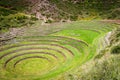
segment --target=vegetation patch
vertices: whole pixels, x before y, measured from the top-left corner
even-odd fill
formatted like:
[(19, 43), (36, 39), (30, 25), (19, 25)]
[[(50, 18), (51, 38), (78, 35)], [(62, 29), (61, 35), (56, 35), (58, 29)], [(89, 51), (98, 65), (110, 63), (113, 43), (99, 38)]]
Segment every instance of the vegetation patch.
[(71, 37), (72, 35), (72, 37), (77, 39), (80, 40), (84, 41), (89, 44), (90, 44), (94, 41), (92, 40), (100, 34), (98, 33), (93, 31), (87, 30), (64, 30), (62, 31), (61, 31), (57, 33), (56, 33), (52, 35), (60, 36), (64, 36)]
[[(46, 30), (47, 34), (42, 36), (37, 36), (37, 34), (34, 36), (26, 36), (16, 37), (15, 40), (14, 45), (13, 43), (11, 44), (4, 45), (0, 47), (0, 72), (1, 70), (0, 77), (1, 75), (0, 79), (4, 80), (9, 78), (11, 80), (14, 78), (20, 80), (18, 79), (24, 80), (22, 79), (37, 80), (48, 80), (53, 78), (57, 79), (58, 76), (63, 74), (67, 74), (68, 72), (72, 73), (72, 72), (83, 64), (92, 59), (96, 54), (100, 37), (103, 36), (112, 29), (113, 29), (113, 26), (109, 26), (107, 23), (104, 27), (100, 22), (95, 23), (95, 22), (73, 22), (69, 24), (63, 23), (63, 25), (59, 28), (62, 29), (62, 30), (54, 32), (54, 29), (58, 28), (56, 27), (53, 29), (50, 28), (52, 27), (47, 27), (47, 30), (45, 27), (41, 27), (45, 30)], [(70, 75), (68, 76), (72, 79), (74, 79), (74, 75)], [(99, 23), (101, 27), (96, 26), (94, 25), (98, 25)], [(93, 24), (92, 26), (89, 24)], [(83, 26), (85, 27), (80, 27)], [(107, 28), (110, 27), (109, 29)], [(50, 32), (47, 31), (49, 30)]]

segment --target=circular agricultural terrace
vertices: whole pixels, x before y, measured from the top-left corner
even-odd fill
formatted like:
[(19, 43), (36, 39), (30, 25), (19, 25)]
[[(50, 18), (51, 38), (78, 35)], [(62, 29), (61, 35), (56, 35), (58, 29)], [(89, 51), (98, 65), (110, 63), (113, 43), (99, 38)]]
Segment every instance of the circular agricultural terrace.
[[(6, 46), (1, 47), (0, 52), (0, 63), (1, 71), (5, 71), (4, 72), (9, 74), (12, 75), (19, 77), (24, 76), (22, 77), (33, 75), (35, 75), (31, 77), (36, 77), (40, 76), (40, 79), (43, 79), (47, 77), (51, 77), (57, 75), (66, 71), (73, 68), (83, 62), (81, 61), (84, 54), (82, 53), (84, 52), (83, 48), (89, 46), (85, 42), (72, 38), (56, 36), (40, 36), (38, 37), (24, 37), (23, 40), (19, 41), (19, 43), (8, 45), (4, 45)], [(75, 46), (78, 45), (80, 46)]]
[[(88, 26), (85, 26), (81, 23), (76, 22), (73, 26), (69, 25), (71, 26), (66, 27), (66, 29), (57, 32), (49, 35), (50, 34), (43, 36), (32, 36), (20, 37), (16, 38), (16, 43), (12, 44), (5, 45), (0, 47), (0, 77), (1, 75), (0, 79), (4, 80), (8, 80), (8, 78), (11, 80), (15, 80), (13, 79), (20, 80), (48, 80), (51, 78), (53, 78), (59, 75), (72, 70), (91, 59), (95, 55), (98, 44), (100, 39), (99, 38), (103, 37), (105, 34), (113, 29), (113, 27), (105, 26), (101, 25), (101, 23), (100, 22), (98, 28), (94, 22), (95, 25), (87, 27)], [(80, 26), (80, 24), (84, 26), (84, 29), (83, 27), (74, 27), (76, 24), (76, 26), (79, 24)], [(89, 25), (92, 24), (94, 23), (89, 23)], [(53, 31), (53, 30), (54, 29), (50, 30)], [(101, 47), (101, 45), (98, 46)]]

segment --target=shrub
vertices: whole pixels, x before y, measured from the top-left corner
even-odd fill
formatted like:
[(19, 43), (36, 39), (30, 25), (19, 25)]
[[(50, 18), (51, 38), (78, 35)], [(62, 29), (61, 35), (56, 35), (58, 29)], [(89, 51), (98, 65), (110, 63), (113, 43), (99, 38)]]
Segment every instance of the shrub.
[(114, 54), (119, 54), (120, 52), (120, 45), (118, 45), (113, 47), (112, 46), (111, 53)]
[(31, 17), (25, 14), (21, 13), (17, 13), (15, 14), (10, 14), (7, 16), (5, 16), (1, 15), (0, 18), (0, 30), (3, 30), (11, 28), (16, 27), (26, 26), (28, 24), (32, 25), (34, 22), (34, 21), (38, 20), (33, 17)]
[(120, 66), (119, 68), (120, 64), (120, 57), (119, 59), (120, 55), (116, 56), (114, 56), (108, 59), (106, 59), (102, 62), (96, 62), (94, 66), (93, 66), (91, 70), (86, 73), (83, 72), (81, 75), (81, 77), (77, 80), (120, 80)]
[(97, 54), (94, 58), (94, 59), (98, 59), (102, 58), (105, 54), (106, 53), (99, 53), (101, 54)]
[(45, 23), (52, 23), (52, 20), (48, 19)]
[(7, 16), (10, 14), (15, 14), (16, 12), (12, 10), (10, 10), (6, 8), (0, 7), (0, 15)]
[(33, 21), (39, 20), (37, 18), (32, 16), (31, 19)]

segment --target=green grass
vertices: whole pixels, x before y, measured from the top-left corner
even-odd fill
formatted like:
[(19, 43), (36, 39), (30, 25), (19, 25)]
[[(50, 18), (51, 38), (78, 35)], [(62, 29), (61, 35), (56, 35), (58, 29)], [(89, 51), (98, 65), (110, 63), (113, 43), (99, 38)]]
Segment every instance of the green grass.
[[(74, 58), (72, 59), (72, 56), (71, 53), (66, 50), (66, 49), (63, 49), (58, 46), (58, 47), (57, 46), (51, 46), (50, 43), (47, 43), (47, 45), (45, 45), (45, 43), (44, 44), (43, 43), (42, 44), (41, 43), (37, 42), (36, 46), (35, 43), (31, 43), (31, 42), (28, 43), (28, 42), (25, 42), (23, 43), (24, 45), (16, 47), (15, 46), (13, 48), (10, 48), (9, 50), (7, 46), (3, 48), (4, 49), (4, 51), (2, 51), (1, 56), (2, 54), (7, 54), (8, 52), (11, 53), (11, 54), (8, 55), (8, 56), (5, 56), (5, 58), (2, 60), (5, 61), (6, 59), (9, 59), (11, 56), (14, 56), (15, 54), (22, 54), (22, 53), (26, 53), (26, 52), (32, 52), (32, 50), (33, 50), (33, 53), (34, 53), (34, 51), (43, 51), (43, 52), (51, 52), (52, 54), (54, 54), (60, 58), (58, 63), (60, 63), (61, 65), (60, 64), (57, 71), (56, 70), (55, 71), (54, 70), (52, 71), (53, 72), (48, 74), (48, 77), (50, 77), (50, 76), (55, 76), (55, 75), (64, 71), (68, 70), (69, 68), (71, 68), (72, 65), (71, 64), (72, 61), (77, 61), (75, 60), (76, 58), (75, 59)], [(63, 56), (60, 57), (60, 55), (59, 55), (60, 53), (55, 53), (55, 50), (52, 50), (52, 49), (55, 49), (63, 52), (66, 56), (65, 62), (63, 66), (63, 63), (60, 62), (63, 61), (64, 58), (62, 58)], [(67, 46), (65, 45), (66, 48), (69, 47), (72, 50), (72, 52), (75, 52), (75, 57), (77, 57), (80, 56), (80, 53), (77, 51), (78, 50), (72, 47), (72, 46), (70, 47), (70, 46)], [(58, 64), (56, 63), (56, 60), (53, 60), (51, 58), (47, 56), (47, 58), (48, 58), (57, 64), (53, 66), (56, 66)], [(45, 50), (44, 49), (40, 49), (40, 48), (43, 48), (46, 47), (46, 48), (51, 48), (51, 50), (48, 50), (48, 49)], [(34, 49), (26, 50), (30, 48), (33, 48)], [(27, 44), (34, 44), (30, 46), (30, 45), (27, 45)], [(16, 58), (17, 60), (19, 60), (19, 58)], [(16, 52), (17, 49), (19, 52)], [(61, 70), (64, 67), (64, 70)], [(42, 56), (46, 56), (46, 55), (42, 55)], [(23, 72), (25, 72), (23, 68)], [(8, 70), (10, 69), (11, 70), (10, 68), (8, 68)], [(21, 56), (21, 58), (24, 58)], [(12, 64), (12, 63), (9, 63), (9, 64)], [(5, 48), (7, 49), (6, 51)], [(51, 50), (53, 51), (51, 52)], [(56, 54), (58, 54), (58, 55), (56, 55)], [(30, 55), (28, 55), (29, 57)], [(68, 67), (67, 65), (69, 65)], [(46, 67), (44, 67), (46, 69)], [(18, 68), (17, 70), (19, 70)], [(45, 76), (47, 76), (47, 74)], [(15, 63), (15, 62), (12, 62)], [(13, 68), (10, 66), (10, 67)], [(43, 73), (43, 72), (40, 72)], [(15, 53), (13, 54), (13, 53)], [(73, 62), (73, 63), (75, 63)], [(8, 66), (9, 67), (9, 65)], [(43, 77), (44, 78), (44, 76)], [(22, 44), (22, 43), (21, 43)], [(52, 43), (53, 44), (53, 43)], [(41, 45), (40, 44), (41, 44)], [(60, 44), (59, 44), (60, 45)], [(63, 45), (64, 46), (64, 45)], [(7, 48), (6, 47), (7, 47)], [(23, 50), (22, 49), (23, 49)], [(25, 50), (24, 49), (25, 49)], [(72, 49), (73, 49), (73, 50)], [(20, 50), (20, 51), (19, 50)], [(14, 52), (15, 51), (15, 52)], [(24, 56), (25, 57), (25, 56)], [(61, 66), (61, 67), (60, 66)], [(39, 68), (39, 67), (38, 67)], [(59, 67), (60, 67), (60, 68)], [(18, 71), (19, 72), (19, 71)], [(20, 71), (21, 72), (21, 71)], [(36, 73), (37, 74), (37, 73)]]
[[(55, 80), (56, 80), (58, 76), (71, 73), (76, 69), (88, 61), (90, 61), (96, 54), (97, 49), (100, 38), (104, 36), (105, 34), (113, 29), (113, 24), (101, 24), (101, 22), (95, 21), (79, 21), (81, 22), (63, 23), (60, 25), (53, 24), (49, 26), (40, 27), (32, 28), (33, 30), (35, 29), (39, 31), (39, 29), (42, 30), (40, 29), (44, 30), (43, 32), (39, 32), (39, 34), (34, 35), (35, 33), (22, 37), (24, 36), (19, 37), (19, 35), (16, 39), (17, 43), (5, 45), (0, 47), (0, 72), (0, 79), (5, 80), (9, 79), (10, 80), (15, 80), (13, 79), (20, 80), (49, 80), (53, 78)], [(40, 34), (45, 33), (44, 36)], [(20, 62), (16, 65), (14, 64), (18, 62)], [(57, 31), (55, 31), (59, 29), (61, 30)], [(42, 57), (43, 58), (38, 58), (38, 57)], [(6, 68), (5, 66), (6, 64)]]
[(64, 30), (57, 33), (51, 35), (59, 36), (63, 36), (70, 37), (80, 40), (87, 42), (88, 44), (92, 44), (93, 40), (94, 39), (100, 34), (98, 33), (93, 31), (87, 30)]

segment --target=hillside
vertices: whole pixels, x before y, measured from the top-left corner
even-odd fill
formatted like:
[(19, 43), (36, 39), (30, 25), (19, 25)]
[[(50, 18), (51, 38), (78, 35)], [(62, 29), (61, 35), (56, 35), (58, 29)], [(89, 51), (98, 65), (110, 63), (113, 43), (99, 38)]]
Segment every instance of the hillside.
[[(108, 19), (112, 19), (119, 20), (120, 18), (119, 14), (120, 12), (120, 7), (119, 5), (120, 1), (116, 0), (105, 1), (93, 0), (94, 1), (88, 0), (83, 0), (85, 1), (79, 0), (44, 0), (9, 0), (0, 0), (0, 30), (5, 30), (9, 28), (16, 27), (20, 26), (19, 27), (33, 24), (35, 20), (39, 19), (45, 22), (46, 23), (56, 22), (61, 21), (61, 22), (81, 20), (95, 20)], [(17, 23), (19, 24), (16, 24)]]
[[(31, 0), (0, 0), (0, 22), (1, 20), (0, 26), (1, 24), (0, 30), (8, 28), (20, 26), (32, 24), (36, 18), (42, 20), (46, 23), (56, 22), (61, 21), (63, 22), (68, 21), (85, 20), (95, 20), (108, 19), (112, 19), (119, 20), (120, 18), (119, 14), (120, 12), (120, 5), (119, 7), (120, 1), (116, 0), (106, 0), (108, 1), (95, 0), (91, 1), (91, 0), (56, 0), (33, 0), (35, 1)], [(19, 25), (18, 25), (13, 22), (20, 23)], [(30, 18), (30, 16), (35, 17), (35, 18)], [(25, 20), (29, 18), (30, 20), (28, 21), (29, 20)], [(10, 23), (9, 21), (10, 19)], [(28, 16), (29, 14), (29, 17)], [(12, 19), (14, 20), (11, 20)], [(9, 24), (6, 24), (7, 23)]]
[(120, 9), (119, 0), (0, 0), (0, 80), (120, 80), (120, 64), (119, 59), (120, 61), (120, 27)]
[[(5, 80), (9, 79), (10, 80), (14, 80), (12, 79), (19, 80), (67, 80), (71, 79), (74, 80), (78, 79), (79, 80), (94, 79), (98, 80), (102, 78), (104, 79), (102, 80), (110, 79), (114, 80), (114, 77), (119, 80), (119, 72), (117, 73), (115, 72), (119, 71), (119, 66), (118, 68), (119, 63), (115, 62), (120, 58), (116, 56), (118, 55), (119, 56), (119, 27), (117, 30), (118, 25), (111, 23), (99, 21), (78, 21), (66, 23), (55, 23), (48, 25), (40, 25), (40, 24), (39, 20), (38, 22), (30, 27), (26, 27), (18, 28), (12, 30), (7, 33), (11, 33), (5, 36), (9, 38), (6, 40), (1, 40), (0, 42), (2, 43), (0, 47), (0, 71), (1, 71), (0, 75), (0, 79)], [(102, 72), (96, 69), (104, 70), (107, 66), (108, 68), (106, 73), (105, 74), (107, 75), (102, 75)], [(111, 72), (112, 67), (115, 74), (113, 78), (112, 75), (108, 74), (111, 73)], [(111, 56), (113, 56), (114, 64), (110, 63), (109, 62), (110, 60), (111, 62)], [(116, 29), (114, 33), (114, 30), (108, 37), (108, 32), (112, 31), (112, 30)], [(100, 61), (100, 63), (102, 59), (103, 63), (103, 64), (96, 64), (96, 63)], [(93, 75), (97, 72), (99, 73), (95, 75), (97, 77), (91, 77), (91, 75)], [(10, 39), (9, 36), (14, 36)], [(104, 62), (104, 58), (107, 62)], [(94, 69), (96, 71), (94, 71), (90, 69)], [(89, 77), (84, 77), (87, 75)], [(112, 44), (116, 44), (116, 46), (114, 45)], [(87, 72), (85, 71), (88, 70)]]
[(9, 0), (11, 1), (5, 0), (1, 0), (0, 3), (1, 6), (14, 10), (20, 11), (24, 11), (29, 13), (31, 14), (35, 14), (37, 17), (42, 18), (42, 16), (46, 16), (46, 18), (61, 19), (65, 18), (66, 19), (67, 19), (71, 18), (69, 19), (75, 20), (79, 17), (80, 18), (95, 17), (104, 16), (103, 18), (119, 19), (118, 14), (120, 11), (120, 7), (119, 5), (120, 1), (116, 0), (108, 0), (104, 1), (104, 0), (103, 1), (99, 0), (83, 0), (85, 1), (81, 0), (49, 0), (51, 1), (47, 0), (17, 0), (18, 1), (14, 0)]

